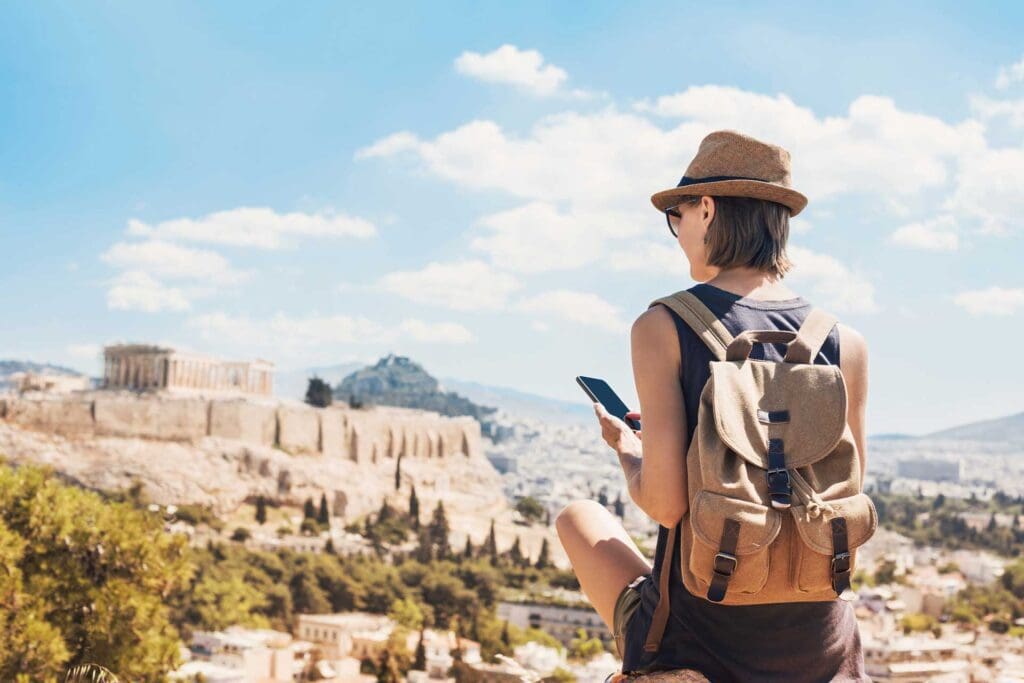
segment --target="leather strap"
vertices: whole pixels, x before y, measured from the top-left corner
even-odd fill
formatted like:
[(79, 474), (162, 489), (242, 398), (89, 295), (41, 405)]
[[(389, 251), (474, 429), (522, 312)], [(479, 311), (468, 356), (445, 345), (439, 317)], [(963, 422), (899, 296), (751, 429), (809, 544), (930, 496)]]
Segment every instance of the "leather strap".
[(783, 362), (811, 364), (817, 355), (837, 321), (836, 317), (819, 309), (815, 308), (809, 312), (798, 331), (796, 338), (788, 346)]
[(667, 623), (671, 606), (669, 592), (670, 577), (676, 541), (683, 520), (679, 520), (669, 531), (660, 567), (659, 584), (659, 599), (651, 620), (644, 646), (645, 652), (658, 652), (661, 642)]
[(833, 554), (831, 564), (832, 586), (836, 593), (841, 596), (846, 591), (851, 590), (851, 558), (849, 552), (846, 520), (842, 517), (836, 517), (830, 520), (832, 536)]
[(719, 602), (724, 599), (729, 581), (737, 565), (736, 551), (740, 526), (738, 521), (733, 519), (725, 519), (720, 542), (719, 551), (714, 558), (713, 573), (710, 585), (707, 594), (707, 599), (714, 602)]
[(790, 507), (792, 491), (790, 479), (786, 466), (783, 440), (779, 438), (769, 438), (767, 447), (768, 469), (766, 475), (769, 493), (772, 507), (778, 509), (786, 509)]
[(791, 343), (796, 339), (797, 333), (787, 330), (746, 330), (735, 337), (733, 341), (727, 348), (726, 361), (742, 361), (747, 359), (755, 343)]
[(726, 356), (726, 350), (733, 341), (733, 337), (713, 312), (708, 309), (697, 297), (688, 291), (682, 290), (671, 295), (659, 298), (650, 303), (649, 307), (659, 303), (664, 304), (677, 313), (680, 317), (702, 340), (709, 349), (716, 360), (724, 360)]

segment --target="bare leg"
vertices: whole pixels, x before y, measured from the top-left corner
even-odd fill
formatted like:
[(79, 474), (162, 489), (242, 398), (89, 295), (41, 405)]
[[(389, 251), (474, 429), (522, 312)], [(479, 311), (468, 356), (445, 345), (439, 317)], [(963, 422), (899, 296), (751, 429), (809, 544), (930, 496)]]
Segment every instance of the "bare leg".
[(613, 616), (615, 603), (622, 589), (637, 576), (652, 571), (650, 566), (618, 520), (605, 508), (593, 500), (578, 500), (570, 503), (558, 514), (555, 523), (557, 532), (583, 591), (610, 630), (613, 630)]

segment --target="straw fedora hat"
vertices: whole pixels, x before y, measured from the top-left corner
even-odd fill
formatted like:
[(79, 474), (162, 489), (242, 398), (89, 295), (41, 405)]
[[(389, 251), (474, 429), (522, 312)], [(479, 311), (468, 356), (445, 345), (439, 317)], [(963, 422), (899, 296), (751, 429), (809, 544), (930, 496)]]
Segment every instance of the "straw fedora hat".
[(651, 198), (652, 204), (661, 211), (679, 203), (682, 196), (714, 196), (748, 197), (776, 202), (790, 208), (792, 217), (796, 215), (807, 205), (807, 197), (791, 187), (790, 155), (787, 150), (734, 131), (724, 130), (710, 133), (702, 141), (696, 155), (689, 165), (677, 187), (655, 193)]

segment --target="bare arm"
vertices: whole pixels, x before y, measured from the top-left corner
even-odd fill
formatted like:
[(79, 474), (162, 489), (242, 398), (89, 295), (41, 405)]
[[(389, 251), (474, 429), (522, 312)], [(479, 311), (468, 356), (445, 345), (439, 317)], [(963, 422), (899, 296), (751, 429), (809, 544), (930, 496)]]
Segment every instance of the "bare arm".
[(839, 327), (840, 341), (840, 364), (847, 388), (847, 418), (858, 452), (862, 483), (866, 467), (866, 407), (868, 387), (868, 355), (866, 342), (860, 332), (840, 323)]
[(631, 332), (631, 347), (634, 376), (642, 417), (642, 450), (639, 440), (619, 453), (631, 498), (649, 516), (663, 526), (672, 527), (687, 510), (685, 460), (687, 441), (685, 410), (679, 379), (681, 363), (676, 330), (670, 313), (661, 306), (656, 306), (642, 313), (633, 324)]

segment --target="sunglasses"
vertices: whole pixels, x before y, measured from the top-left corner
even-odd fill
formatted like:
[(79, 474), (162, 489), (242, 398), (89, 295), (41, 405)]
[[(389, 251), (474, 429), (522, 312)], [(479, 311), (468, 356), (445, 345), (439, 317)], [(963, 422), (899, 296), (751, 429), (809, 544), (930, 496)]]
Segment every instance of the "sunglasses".
[(700, 202), (700, 196), (686, 199), (678, 204), (672, 206), (665, 209), (666, 220), (669, 230), (674, 237), (678, 237), (678, 227), (681, 217), (680, 207), (694, 205)]

